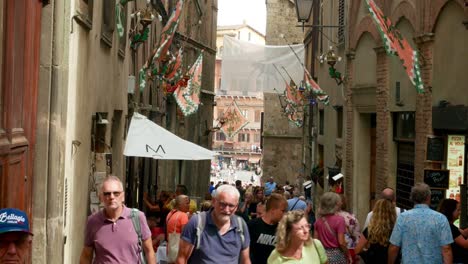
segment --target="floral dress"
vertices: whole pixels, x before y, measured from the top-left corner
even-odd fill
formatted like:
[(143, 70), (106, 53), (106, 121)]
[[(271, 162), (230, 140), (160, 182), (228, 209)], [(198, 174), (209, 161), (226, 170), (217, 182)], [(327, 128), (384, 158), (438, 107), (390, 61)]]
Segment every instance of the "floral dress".
[(348, 212), (344, 211), (340, 211), (336, 213), (343, 217), (345, 221), (346, 227), (345, 239), (347, 244), (347, 246), (353, 259), (353, 263), (359, 263), (359, 261), (355, 259), (357, 258), (355, 254), (354, 249), (357, 245), (360, 234), (360, 226), (358, 221), (354, 215)]

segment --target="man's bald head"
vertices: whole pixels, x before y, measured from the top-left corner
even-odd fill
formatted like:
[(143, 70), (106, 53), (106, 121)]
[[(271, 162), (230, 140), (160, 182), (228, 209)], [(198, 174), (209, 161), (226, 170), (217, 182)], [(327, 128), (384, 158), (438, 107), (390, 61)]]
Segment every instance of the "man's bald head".
[(383, 189), (381, 193), (382, 199), (384, 199), (388, 200), (392, 202), (395, 202), (396, 200), (395, 193), (393, 189), (389, 187), (387, 187)]

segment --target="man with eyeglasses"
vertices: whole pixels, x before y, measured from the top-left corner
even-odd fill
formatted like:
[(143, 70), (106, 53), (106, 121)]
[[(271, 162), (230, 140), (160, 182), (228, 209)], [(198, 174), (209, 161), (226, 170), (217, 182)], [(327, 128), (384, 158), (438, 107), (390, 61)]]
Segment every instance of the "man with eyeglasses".
[(29, 227), (29, 221), (26, 213), (20, 210), (11, 208), (0, 209), (0, 264), (23, 264), (28, 262), (30, 249), (32, 241), (32, 234)]
[(118, 177), (114, 176), (109, 176), (104, 181), (100, 190), (99, 197), (104, 206), (104, 209), (88, 217), (85, 234), (85, 244), (80, 259), (80, 264), (88, 264), (92, 263), (94, 253), (94, 264), (107, 263), (141, 263), (139, 253), (143, 249), (148, 264), (152, 264), (156, 263), (155, 256), (152, 245), (151, 233), (147, 223), (145, 215), (138, 211), (143, 244), (140, 246), (138, 242), (138, 236), (133, 225), (131, 214), (131, 209), (123, 205), (125, 195), (124, 195), (122, 183)]
[[(194, 263), (199, 264), (239, 264), (250, 264), (249, 249), (250, 239), (246, 224), (242, 218), (235, 215), (238, 206), (240, 194), (238, 190), (233, 186), (229, 185), (222, 185), (218, 187), (212, 201), (214, 207), (207, 212), (191, 218), (182, 233), (176, 264)], [(204, 221), (203, 228), (200, 228), (200, 222)]]

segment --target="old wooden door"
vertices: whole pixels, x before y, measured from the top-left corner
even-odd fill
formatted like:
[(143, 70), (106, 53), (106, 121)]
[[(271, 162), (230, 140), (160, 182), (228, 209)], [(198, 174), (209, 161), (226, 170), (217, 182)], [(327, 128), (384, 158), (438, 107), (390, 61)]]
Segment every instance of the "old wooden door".
[(40, 20), (42, 4), (41, 0), (16, 0), (12, 1), (0, 1), (0, 58), (1, 62), (0, 83), (0, 207), (15, 207), (26, 211), (31, 217), (32, 205), (33, 160), (35, 137), (36, 111), (39, 62), (39, 44), (41, 28)]

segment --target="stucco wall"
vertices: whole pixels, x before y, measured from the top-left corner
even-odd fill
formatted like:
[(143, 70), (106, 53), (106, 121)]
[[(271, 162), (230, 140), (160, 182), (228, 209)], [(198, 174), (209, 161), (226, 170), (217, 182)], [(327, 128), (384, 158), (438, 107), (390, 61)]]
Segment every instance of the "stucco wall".
[(445, 100), (449, 102), (453, 105), (468, 105), (468, 97), (459, 95), (465, 95), (468, 90), (468, 75), (466, 69), (468, 69), (468, 35), (467, 28), (460, 22), (468, 20), (466, 15), (458, 4), (452, 2), (447, 5), (439, 16), (435, 29), (434, 46), (433, 84), (432, 91), (433, 92), (432, 103), (434, 106), (438, 105), (440, 100)]
[[(355, 52), (354, 60), (349, 61), (352, 75), (348, 83), (352, 88), (348, 94), (348, 105), (354, 108), (348, 110), (348, 117), (355, 122), (348, 122), (347, 133), (348, 139), (346, 145), (353, 155), (348, 157), (346, 162), (355, 183), (360, 185), (352, 189), (361, 195), (353, 194), (353, 201), (358, 204), (355, 208), (360, 219), (365, 215), (366, 206), (360, 203), (366, 203), (367, 196), (363, 197), (367, 191), (367, 178), (368, 168), (363, 167), (362, 159), (366, 152), (362, 147), (369, 143), (366, 134), (364, 113), (376, 113), (377, 119), (376, 192), (386, 185), (394, 187), (396, 183), (396, 172), (397, 146), (393, 138), (392, 112), (415, 111), (416, 118), (415, 129), (414, 178), (416, 182), (421, 180), (423, 169), (429, 165), (424, 162), (426, 153), (425, 146), (426, 136), (433, 133), (432, 128), (432, 106), (437, 105), (440, 100), (447, 100), (454, 104), (467, 104), (466, 99), (456, 95), (466, 93), (467, 76), (461, 72), (467, 68), (466, 61), (459, 58), (467, 57), (466, 43), (467, 29), (463, 22), (468, 20), (467, 8), (463, 8), (463, 1), (454, 1), (439, 0), (430, 2), (418, 1), (376, 1), (376, 3), (392, 21), (413, 47), (421, 52), (420, 63), (423, 81), (427, 90), (423, 95), (416, 94), (414, 86), (410, 82), (398, 58), (387, 56), (381, 47), (382, 41), (373, 23), (364, 7), (364, 1), (352, 1), (349, 20), (349, 46), (351, 53)], [(396, 81), (400, 81), (400, 102), (396, 102)]]
[[(110, 47), (102, 42), (101, 35), (102, 27), (101, 18), (103, 2), (95, 1), (93, 10), (94, 16), (92, 29), (88, 30), (75, 24), (73, 32), (70, 36), (69, 72), (68, 97), (63, 99), (68, 101), (68, 106), (65, 112), (67, 117), (65, 157), (65, 190), (69, 194), (65, 198), (67, 210), (64, 216), (66, 220), (65, 233), (68, 238), (65, 248), (64, 263), (77, 263), (82, 249), (84, 238), (84, 228), (89, 210), (89, 191), (94, 188), (92, 170), (95, 160), (92, 150), (92, 119), (96, 112), (104, 112), (108, 113), (106, 129), (106, 152), (113, 153), (112, 162), (121, 166), (113, 166), (112, 174), (117, 176), (124, 180), (123, 144), (112, 145), (111, 138), (115, 137), (123, 140), (125, 124), (125, 117), (127, 113), (127, 92), (128, 60), (131, 55), (127, 52), (123, 58), (118, 54), (119, 46), (119, 39), (116, 31), (112, 36), (112, 46)], [(115, 110), (122, 111), (122, 118), (114, 119)], [(119, 122), (118, 131), (112, 131), (113, 122)], [(71, 7), (77, 7), (80, 1), (73, 1)]]

